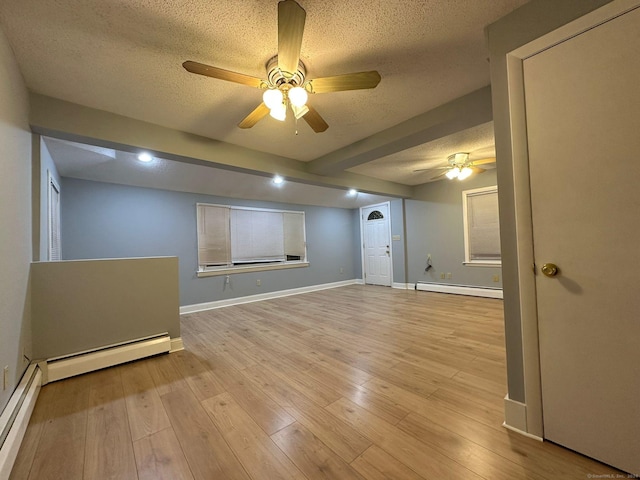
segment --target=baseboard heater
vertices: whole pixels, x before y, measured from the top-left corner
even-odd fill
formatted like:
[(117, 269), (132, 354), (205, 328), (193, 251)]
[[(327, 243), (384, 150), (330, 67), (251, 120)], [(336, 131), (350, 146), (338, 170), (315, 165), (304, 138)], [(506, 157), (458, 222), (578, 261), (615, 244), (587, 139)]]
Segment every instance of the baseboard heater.
[(40, 368), (35, 364), (31, 364), (27, 369), (18, 386), (10, 398), (0, 417), (0, 480), (5, 480), (9, 478), (12, 469), (25, 433), (41, 387), (41, 380), (42, 374)]
[(503, 292), (501, 288), (480, 287), (457, 285), (423, 282), (416, 282), (415, 286), (415, 290), (463, 295), (502, 299), (503, 297)]
[(66, 356), (53, 358), (40, 363), (43, 373), (43, 384), (132, 361), (161, 353), (168, 353), (171, 349), (171, 339), (167, 333), (161, 334), (103, 347)]

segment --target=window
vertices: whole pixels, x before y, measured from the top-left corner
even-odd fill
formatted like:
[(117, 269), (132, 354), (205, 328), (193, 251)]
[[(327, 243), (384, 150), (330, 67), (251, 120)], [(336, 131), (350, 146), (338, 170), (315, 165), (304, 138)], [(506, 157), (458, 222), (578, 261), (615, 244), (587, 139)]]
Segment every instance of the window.
[(490, 265), (501, 265), (501, 260), (499, 230), (498, 201), (497, 186), (462, 191), (463, 199), (464, 235), (465, 251), (465, 264)]
[(198, 252), (198, 276), (226, 274), (233, 270), (249, 271), (306, 266), (305, 216), (303, 212), (204, 204), (197, 204)]

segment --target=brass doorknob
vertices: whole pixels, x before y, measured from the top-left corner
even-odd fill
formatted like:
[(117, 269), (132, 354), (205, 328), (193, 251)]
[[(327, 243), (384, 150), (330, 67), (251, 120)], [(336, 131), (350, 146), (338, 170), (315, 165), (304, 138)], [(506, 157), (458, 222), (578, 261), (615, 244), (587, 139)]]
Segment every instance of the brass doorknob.
[(552, 277), (556, 276), (558, 272), (558, 266), (552, 263), (546, 263), (542, 266), (541, 270), (544, 275), (548, 277)]

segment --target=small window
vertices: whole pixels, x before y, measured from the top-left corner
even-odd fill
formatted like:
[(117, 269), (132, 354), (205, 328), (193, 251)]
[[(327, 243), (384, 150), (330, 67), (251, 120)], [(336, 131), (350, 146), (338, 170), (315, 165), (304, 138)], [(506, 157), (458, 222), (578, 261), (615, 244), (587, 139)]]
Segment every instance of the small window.
[(463, 206), (465, 253), (465, 264), (473, 264), (500, 265), (501, 261), (498, 201), (498, 194), (496, 186), (463, 191)]
[(198, 272), (226, 273), (230, 270), (285, 268), (306, 262), (305, 223), (303, 212), (203, 204), (197, 204), (198, 252)]
[(380, 211), (376, 210), (374, 210), (369, 214), (367, 219), (368, 221), (373, 220), (383, 219), (385, 217), (384, 216)]

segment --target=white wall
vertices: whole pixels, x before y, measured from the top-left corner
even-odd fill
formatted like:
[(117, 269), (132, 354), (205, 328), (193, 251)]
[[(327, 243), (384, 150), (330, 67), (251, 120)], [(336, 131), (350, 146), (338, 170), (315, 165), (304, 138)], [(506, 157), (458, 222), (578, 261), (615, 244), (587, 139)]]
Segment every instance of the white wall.
[(4, 33), (0, 29), (0, 370), (9, 366), (9, 385), (2, 391), (2, 379), (0, 374), (0, 411), (4, 408), (27, 364), (22, 357), (23, 345), (28, 356), (31, 350), (29, 279), (30, 264), (32, 257), (31, 216), (31, 137), (28, 121), (28, 97), (26, 88), (13, 54)]

